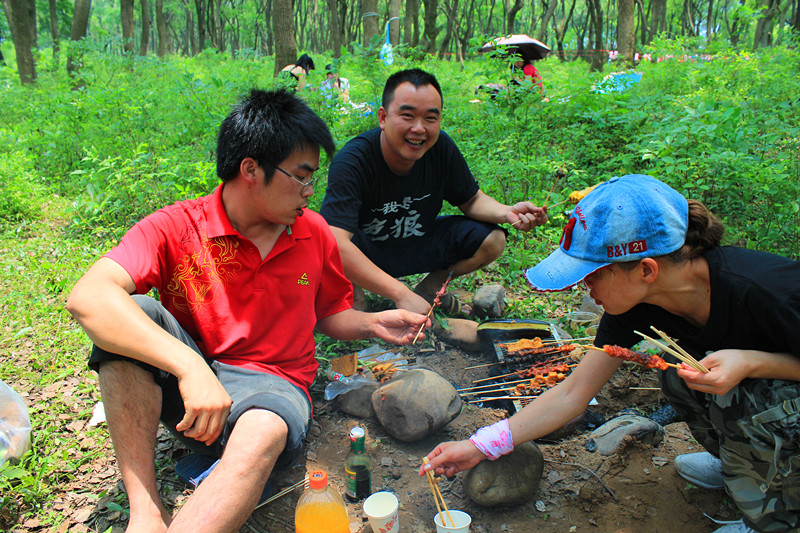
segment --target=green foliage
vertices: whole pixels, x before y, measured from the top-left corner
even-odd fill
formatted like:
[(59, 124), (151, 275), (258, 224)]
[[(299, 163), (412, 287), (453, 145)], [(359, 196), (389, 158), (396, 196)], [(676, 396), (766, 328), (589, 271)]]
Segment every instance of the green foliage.
[[(64, 426), (76, 417), (87, 420), (98, 395), (93, 379), (83, 376), (88, 340), (62, 306), (75, 280), (136, 221), (164, 204), (209, 193), (218, 184), (214, 167), (215, 136), (221, 120), (239, 97), (252, 87), (275, 87), (272, 61), (242, 50), (235, 59), (208, 50), (193, 58), (123, 57), (102, 52), (110, 36), (83, 42), (82, 89), (59, 70), (42, 69), (36, 87), (20, 87), (12, 67), (0, 68), (0, 237), (0, 308), (2, 315), (0, 375), (36, 390), (71, 381), (68, 388), (32, 401), (31, 417), (36, 427), (34, 449), (17, 465), (0, 468), (1, 519), (34, 515), (92, 454), (110, 453), (108, 446), (80, 447)], [(329, 58), (314, 56), (320, 68), (311, 72), (301, 96), (328, 122), (339, 148), (353, 136), (375, 126), (384, 80), (394, 71), (415, 65), (435, 72), (444, 91), (443, 129), (456, 140), (484, 191), (503, 202), (531, 201), (555, 206), (571, 192), (624, 173), (649, 173), (709, 205), (728, 225), (728, 242), (800, 258), (800, 100), (800, 54), (796, 48), (779, 46), (751, 54), (714, 42), (702, 51), (715, 53), (713, 62), (683, 57), (698, 42), (661, 40), (656, 45), (676, 56), (666, 62), (638, 64), (643, 80), (621, 93), (601, 94), (591, 91), (604, 74), (589, 74), (584, 63), (560, 63), (555, 57), (536, 64), (544, 79), (544, 93), (532, 85), (517, 86), (493, 99), (474, 89), (486, 83), (508, 83), (508, 62), (481, 56), (466, 62), (440, 61), (403, 46), (395, 46), (395, 63), (389, 68), (377, 59), (377, 47), (356, 48), (338, 59), (340, 74), (350, 80), (352, 105), (325, 99), (317, 90)], [(508, 318), (562, 317), (578, 304), (579, 291), (557, 300), (529, 292), (521, 273), (556, 248), (570, 203), (550, 210), (551, 223), (526, 234), (509, 229), (507, 249), (491, 267), (454, 281), (455, 286), (473, 290), (485, 283), (502, 282), (512, 294), (506, 314)], [(344, 343), (319, 336), (317, 353), (323, 368), (330, 358), (363, 348), (370, 343)], [(324, 195), (321, 185), (309, 205), (317, 210)], [(319, 379), (313, 394), (320, 394), (325, 382)], [(326, 173), (329, 162), (322, 158), (320, 173)]]

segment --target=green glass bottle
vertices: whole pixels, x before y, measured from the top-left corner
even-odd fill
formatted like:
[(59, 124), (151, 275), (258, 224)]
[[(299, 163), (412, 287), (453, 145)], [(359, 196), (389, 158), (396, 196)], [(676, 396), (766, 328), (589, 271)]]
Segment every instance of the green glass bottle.
[(350, 450), (345, 459), (346, 487), (346, 495), (348, 500), (352, 502), (357, 502), (371, 495), (372, 491), (371, 476), (371, 468), (372, 468), (370, 456), (365, 452), (365, 431), (363, 427), (356, 426), (350, 430)]

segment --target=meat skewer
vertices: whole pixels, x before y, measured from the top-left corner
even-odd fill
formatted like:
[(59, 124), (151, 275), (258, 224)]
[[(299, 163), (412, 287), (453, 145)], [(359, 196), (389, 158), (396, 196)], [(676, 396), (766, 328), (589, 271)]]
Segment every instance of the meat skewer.
[[(426, 316), (428, 318), (430, 318), (432, 314), (434, 309), (441, 304), (440, 298), (444, 295), (447, 287), (453, 276), (452, 270), (448, 275), (441, 288), (436, 294), (432, 304)], [(412, 341), (412, 345), (415, 344), (424, 327), (425, 324), (423, 323)]]
[(658, 356), (639, 352), (635, 352), (619, 346), (613, 345), (604, 345), (602, 351), (613, 357), (617, 357), (622, 359), (640, 364), (652, 369), (667, 370), (669, 367), (680, 368), (682, 367), (679, 365), (668, 363), (662, 358)]

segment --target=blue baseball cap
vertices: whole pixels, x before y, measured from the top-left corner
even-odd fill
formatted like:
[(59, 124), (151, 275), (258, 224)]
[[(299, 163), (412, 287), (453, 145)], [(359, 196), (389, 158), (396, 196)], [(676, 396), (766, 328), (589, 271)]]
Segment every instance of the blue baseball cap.
[(576, 205), (563, 232), (559, 248), (542, 261), (525, 272), (526, 279), (537, 291), (559, 291), (572, 287), (597, 270), (614, 262), (625, 262), (665, 255), (677, 250), (684, 244), (688, 227), (688, 202), (682, 195), (661, 181), (647, 175), (634, 174), (613, 178), (595, 188)]

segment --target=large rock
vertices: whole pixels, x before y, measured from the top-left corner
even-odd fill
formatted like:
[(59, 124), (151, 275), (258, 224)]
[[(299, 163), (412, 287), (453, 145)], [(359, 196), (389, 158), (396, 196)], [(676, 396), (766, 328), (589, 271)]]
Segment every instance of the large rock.
[(372, 406), (371, 400), (371, 396), (380, 385), (378, 382), (368, 382), (362, 386), (336, 397), (337, 404), (338, 408), (347, 414), (361, 418), (375, 418), (375, 412)]
[(440, 323), (438, 320), (434, 322), (433, 332), (441, 341), (462, 350), (471, 351), (481, 351), (483, 346), (478, 336), (478, 323), (471, 320), (451, 318), (443, 318)]
[(454, 387), (437, 373), (424, 369), (413, 369), (388, 382), (376, 390), (371, 397), (371, 402), (378, 420), (389, 435), (404, 442), (413, 442), (427, 437), (435, 433), (458, 416), (462, 407), (462, 402)]
[(473, 300), (473, 314), (479, 318), (497, 318), (501, 317), (505, 309), (505, 288), (501, 285), (494, 284), (483, 286), (476, 291)]
[(464, 478), (463, 483), (464, 492), (472, 500), (479, 505), (486, 507), (505, 506), (517, 505), (529, 501), (535, 494), (538, 489), (543, 471), (543, 457), (539, 448), (532, 442), (527, 442), (515, 447), (513, 452), (494, 461), (483, 461), (470, 470)]
[(596, 445), (597, 452), (605, 456), (616, 453), (633, 441), (637, 441), (655, 445), (663, 440), (665, 433), (664, 428), (653, 420), (635, 415), (623, 415), (612, 419), (590, 433), (589, 437)]

